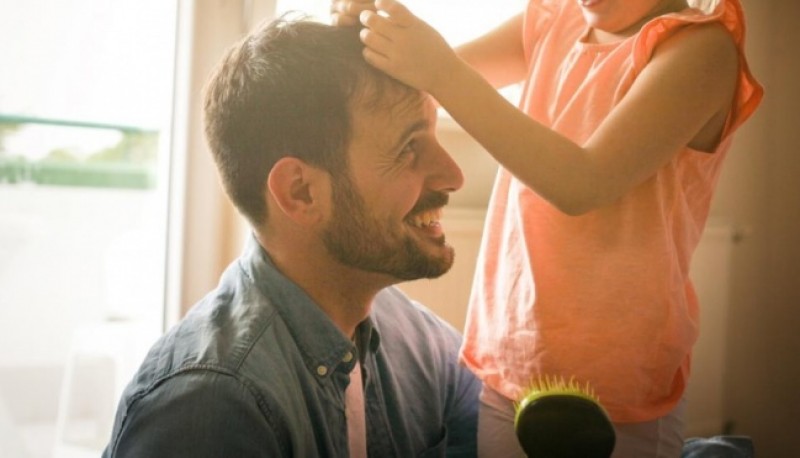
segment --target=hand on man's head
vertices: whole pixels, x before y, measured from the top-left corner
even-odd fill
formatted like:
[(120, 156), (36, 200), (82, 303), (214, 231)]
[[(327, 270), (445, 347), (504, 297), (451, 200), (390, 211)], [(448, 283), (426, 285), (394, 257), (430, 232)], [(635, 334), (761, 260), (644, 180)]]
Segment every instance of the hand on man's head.
[(359, 25), (359, 16), (362, 11), (369, 10), (376, 10), (373, 0), (331, 0), (331, 5), (330, 9), (331, 17), (331, 24), (335, 26), (354, 26)]

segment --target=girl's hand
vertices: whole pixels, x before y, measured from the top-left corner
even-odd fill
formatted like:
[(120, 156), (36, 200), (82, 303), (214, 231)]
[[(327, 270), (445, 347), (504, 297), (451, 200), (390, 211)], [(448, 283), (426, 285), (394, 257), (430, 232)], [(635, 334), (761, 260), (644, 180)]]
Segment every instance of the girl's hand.
[(335, 26), (354, 26), (359, 24), (359, 16), (362, 11), (369, 10), (375, 11), (374, 0), (331, 0), (331, 5), (330, 9), (331, 17), (331, 24)]
[(413, 87), (431, 93), (435, 97), (438, 88), (447, 83), (448, 76), (461, 62), (453, 50), (439, 33), (426, 23), (415, 16), (403, 5), (395, 0), (375, 0), (378, 12), (367, 10), (360, 13), (360, 21), (365, 28), (361, 31), (360, 38), (365, 45), (364, 57), (372, 65), (393, 77)]

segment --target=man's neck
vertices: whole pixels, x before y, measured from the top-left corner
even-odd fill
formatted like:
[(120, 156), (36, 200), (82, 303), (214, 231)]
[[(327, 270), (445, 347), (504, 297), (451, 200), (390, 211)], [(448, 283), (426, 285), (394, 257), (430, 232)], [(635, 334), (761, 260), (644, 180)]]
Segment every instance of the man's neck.
[(369, 314), (374, 298), (380, 290), (393, 283), (384, 275), (375, 274), (348, 267), (332, 259), (322, 247), (314, 247), (311, 243), (298, 248), (296, 243), (292, 249), (284, 248), (290, 245), (266, 242), (262, 237), (258, 237), (260, 244), (267, 252), (278, 270), (304, 290), (348, 338), (352, 337), (356, 328)]
[(380, 291), (381, 287), (369, 287), (362, 275), (352, 273), (336, 274), (332, 275), (330, 270), (326, 270), (315, 276), (311, 275), (311, 271), (305, 271), (301, 273), (302, 278), (292, 278), (318, 305), (347, 337), (352, 337), (357, 326), (369, 315), (375, 295)]

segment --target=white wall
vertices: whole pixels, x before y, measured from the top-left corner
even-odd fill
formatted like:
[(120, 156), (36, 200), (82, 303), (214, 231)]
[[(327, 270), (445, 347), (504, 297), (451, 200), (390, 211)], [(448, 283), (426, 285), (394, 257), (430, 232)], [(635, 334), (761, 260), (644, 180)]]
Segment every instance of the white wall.
[(800, 6), (798, 2), (743, 0), (748, 18), (748, 50), (753, 71), (764, 85), (766, 93), (764, 103), (752, 121), (742, 129), (722, 176), (718, 195), (712, 208), (713, 212), (731, 217), (751, 228), (750, 233), (733, 259), (733, 285), (728, 337), (728, 384), (726, 388), (726, 408), (734, 432), (753, 436), (758, 457), (779, 457), (800, 456), (800, 443), (796, 436), (800, 428), (800, 370), (798, 366), (800, 351), (800, 290), (797, 283), (800, 266), (800, 156), (797, 152), (800, 139), (800, 87), (797, 83), (800, 61), (798, 57)]

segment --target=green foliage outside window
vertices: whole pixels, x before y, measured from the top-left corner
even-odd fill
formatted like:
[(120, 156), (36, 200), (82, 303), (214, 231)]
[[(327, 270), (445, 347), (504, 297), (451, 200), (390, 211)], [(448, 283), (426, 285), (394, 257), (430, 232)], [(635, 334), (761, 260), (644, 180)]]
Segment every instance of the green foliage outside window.
[[(4, 117), (0, 115), (0, 184), (7, 183), (13, 184), (27, 182), (39, 185), (137, 189), (153, 189), (156, 184), (156, 163), (158, 148), (158, 132), (119, 126), (112, 126), (41, 119)], [(31, 124), (54, 125), (70, 127), (86, 127), (115, 130), (121, 133), (120, 139), (116, 144), (88, 154), (80, 155), (67, 148), (55, 148), (39, 160), (32, 160), (26, 157), (9, 153), (4, 142), (26, 126)]]

